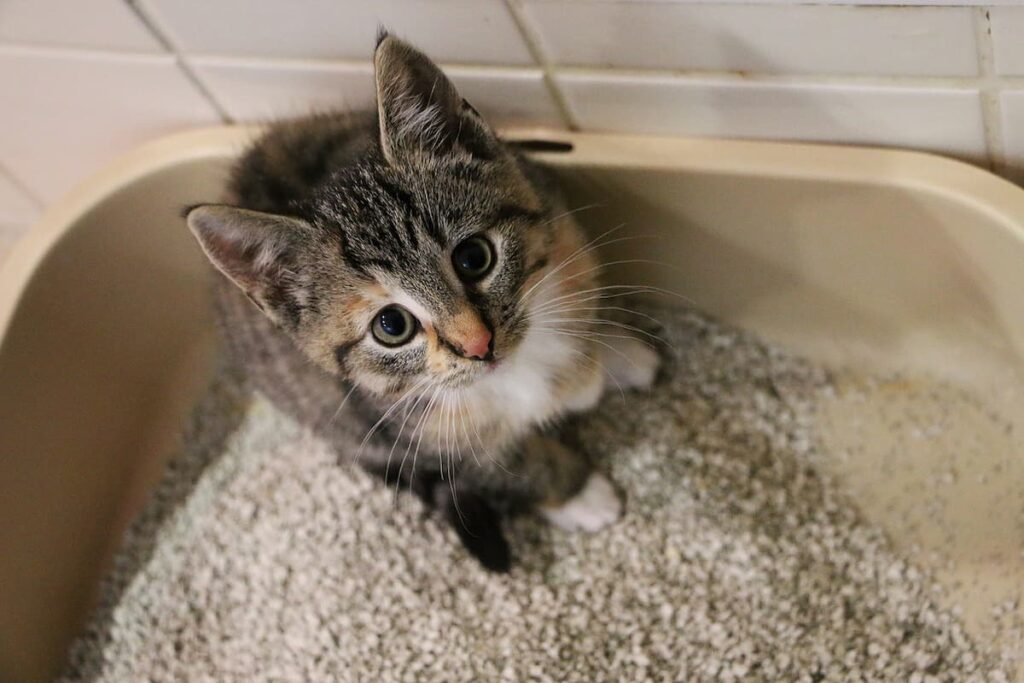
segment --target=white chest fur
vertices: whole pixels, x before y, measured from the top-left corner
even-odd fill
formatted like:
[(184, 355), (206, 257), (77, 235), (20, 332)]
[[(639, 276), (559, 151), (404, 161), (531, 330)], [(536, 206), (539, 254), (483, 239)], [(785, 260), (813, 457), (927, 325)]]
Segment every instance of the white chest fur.
[(468, 392), (480, 418), (489, 421), (500, 421), (507, 432), (517, 436), (563, 413), (567, 409), (565, 389), (559, 387), (559, 376), (564, 378), (566, 369), (574, 365), (581, 352), (579, 341), (564, 334), (536, 327), (530, 329), (516, 352), (490, 374), (480, 381)]

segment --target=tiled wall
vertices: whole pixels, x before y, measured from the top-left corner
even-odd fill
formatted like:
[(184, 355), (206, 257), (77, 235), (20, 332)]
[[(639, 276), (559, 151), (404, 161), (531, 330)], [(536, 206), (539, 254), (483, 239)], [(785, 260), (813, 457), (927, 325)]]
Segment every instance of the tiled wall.
[(827, 141), (912, 147), (958, 156), (1021, 180), (1024, 167), (1024, 2), (948, 3), (942, 1), (802, 4), (791, 2), (694, 2), (683, 0), (0, 0), (0, 251), (69, 187), (113, 156), (164, 132), (225, 121), (249, 121), (332, 106), (364, 107), (373, 101), (370, 56), (378, 23), (412, 40), (445, 66), (470, 102), (499, 122), (587, 130)]

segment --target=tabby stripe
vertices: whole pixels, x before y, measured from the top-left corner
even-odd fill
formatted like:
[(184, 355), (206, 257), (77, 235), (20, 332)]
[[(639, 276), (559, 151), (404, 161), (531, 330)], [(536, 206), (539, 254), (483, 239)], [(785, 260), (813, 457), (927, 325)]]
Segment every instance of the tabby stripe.
[(367, 265), (366, 260), (359, 256), (356, 252), (351, 249), (347, 238), (341, 239), (341, 252), (343, 257), (351, 267), (361, 274), (366, 275), (367, 271), (366, 269)]
[[(348, 247), (348, 240), (342, 240), (342, 255), (351, 267), (363, 275), (368, 275), (368, 268), (375, 267), (385, 270), (394, 270), (398, 268), (398, 263), (388, 256), (378, 256), (364, 257)], [(370, 243), (380, 251), (387, 251), (388, 244), (378, 238), (374, 238)]]
[(334, 353), (335, 358), (339, 366), (344, 370), (345, 368), (345, 361), (350, 350), (360, 341), (356, 339), (351, 341), (340, 344), (335, 348)]
[(419, 216), (420, 212), (411, 194), (392, 183), (386, 178), (381, 177), (377, 179), (382, 190), (397, 203), (401, 206), (404, 217), (403, 224), (407, 239), (407, 244), (414, 250), (419, 248), (419, 239), (416, 232), (414, 219)]
[(539, 222), (544, 216), (544, 213), (540, 211), (534, 211), (522, 206), (507, 204), (498, 208), (491, 217), (491, 223), (497, 223), (519, 221)]
[(424, 214), (420, 215), (420, 223), (426, 233), (439, 247), (446, 247), (446, 240), (437, 223), (431, 216)]
[(378, 177), (377, 181), (382, 190), (397, 203), (401, 205), (407, 211), (413, 213), (419, 212), (411, 194), (394, 184), (384, 177)]
[(412, 250), (419, 250), (419, 239), (416, 233), (415, 225), (413, 224), (412, 217), (407, 214), (404, 217), (403, 223), (406, 233), (408, 242)]

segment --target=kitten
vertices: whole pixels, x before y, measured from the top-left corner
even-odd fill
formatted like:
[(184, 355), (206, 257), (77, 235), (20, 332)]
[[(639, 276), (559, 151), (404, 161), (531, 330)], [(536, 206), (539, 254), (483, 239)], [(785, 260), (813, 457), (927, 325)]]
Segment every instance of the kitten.
[(443, 512), (469, 550), (493, 571), (509, 569), (509, 549), (500, 529), (500, 515), (526, 506), (563, 528), (592, 531), (616, 520), (622, 505), (608, 479), (593, 470), (584, 455), (557, 441), (552, 428), (564, 417), (594, 407), (608, 384), (644, 388), (652, 382), (660, 359), (645, 343), (622, 335), (600, 336), (597, 318), (603, 296), (597, 288), (598, 263), (581, 230), (562, 204), (550, 177), (501, 141), (434, 63), (411, 46), (384, 33), (373, 54), (378, 108), (371, 113), (322, 115), (273, 125), (236, 164), (226, 203), (195, 206), (186, 211), (187, 224), (219, 272), (218, 312), (230, 352), (255, 388), (332, 442), (340, 453), (397, 486), (409, 487)]

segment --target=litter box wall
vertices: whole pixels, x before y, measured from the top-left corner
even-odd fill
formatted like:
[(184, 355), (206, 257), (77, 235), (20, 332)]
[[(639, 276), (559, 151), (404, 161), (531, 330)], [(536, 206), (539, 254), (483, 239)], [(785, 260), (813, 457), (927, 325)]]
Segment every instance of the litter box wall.
[[(595, 232), (623, 224), (617, 235), (630, 238), (609, 251), (609, 279), (624, 284), (653, 284), (677, 293), (698, 307), (831, 362), (919, 371), (980, 387), (1016, 376), (1024, 360), (1024, 191), (976, 168), (930, 156), (903, 152), (797, 145), (565, 134), (576, 146), (574, 153), (546, 157), (562, 172), (574, 206), (598, 205), (577, 214)], [(0, 605), (0, 680), (47, 680), (61, 664), (65, 646), (89, 606), (97, 580), (124, 525), (152, 482), (190, 398), (207, 373), (211, 337), (204, 262), (178, 216), (180, 206), (217, 197), (226, 169), (253, 129), (215, 128), (177, 136), (140, 148), (85, 184), (50, 211), (0, 268)]]

